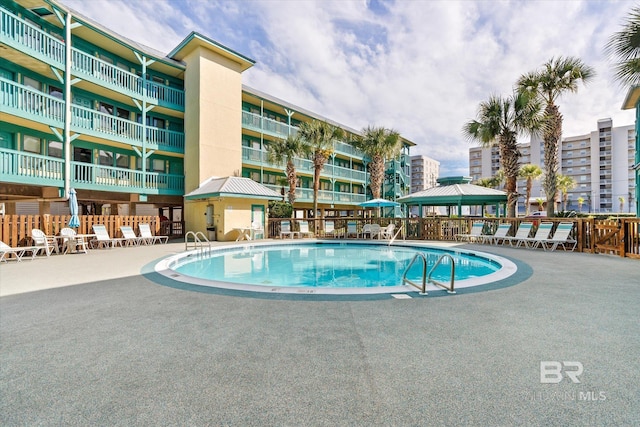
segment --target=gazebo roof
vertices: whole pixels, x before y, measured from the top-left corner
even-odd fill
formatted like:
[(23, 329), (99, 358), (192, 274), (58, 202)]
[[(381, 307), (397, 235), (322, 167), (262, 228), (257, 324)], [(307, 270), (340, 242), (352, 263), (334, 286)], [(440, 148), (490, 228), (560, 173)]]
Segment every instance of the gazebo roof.
[(200, 185), (197, 189), (185, 195), (186, 200), (201, 199), (205, 199), (215, 197), (231, 197), (274, 200), (281, 200), (282, 196), (274, 191), (248, 178), (240, 177), (211, 177)]
[(433, 206), (466, 205), (476, 205), (502, 203), (506, 203), (507, 199), (507, 194), (503, 191), (471, 184), (469, 182), (471, 178), (465, 177), (450, 177), (437, 180), (441, 185), (434, 187), (399, 198), (397, 201), (405, 204)]

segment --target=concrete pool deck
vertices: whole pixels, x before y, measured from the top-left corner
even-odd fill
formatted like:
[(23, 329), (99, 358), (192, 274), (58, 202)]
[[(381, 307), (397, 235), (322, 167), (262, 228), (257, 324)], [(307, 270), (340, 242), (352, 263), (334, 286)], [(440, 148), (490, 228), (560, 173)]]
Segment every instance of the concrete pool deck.
[[(91, 251), (87, 255), (67, 255), (0, 265), (0, 425), (237, 425), (241, 426), (436, 425), (640, 425), (640, 333), (637, 326), (640, 297), (640, 261), (593, 254), (536, 251), (484, 245), (461, 245), (470, 249), (490, 252), (529, 264), (534, 273), (520, 284), (496, 290), (447, 297), (350, 301), (279, 300), (187, 291), (160, 285), (140, 274), (144, 265), (184, 249), (184, 243)], [(584, 368), (575, 384), (567, 374), (579, 368), (577, 364), (565, 363), (560, 383), (541, 383), (541, 364), (547, 367), (546, 380), (558, 379), (554, 372), (563, 362), (577, 362)]]

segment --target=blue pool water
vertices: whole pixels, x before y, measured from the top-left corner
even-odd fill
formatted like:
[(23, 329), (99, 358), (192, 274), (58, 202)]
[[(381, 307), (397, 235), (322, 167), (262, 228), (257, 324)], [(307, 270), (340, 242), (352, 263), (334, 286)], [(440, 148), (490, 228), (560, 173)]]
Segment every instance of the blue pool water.
[[(401, 285), (403, 273), (418, 250), (425, 254), (430, 268), (443, 253), (449, 253), (455, 260), (455, 282), (491, 275), (503, 267), (495, 260), (472, 253), (463, 253), (432, 248), (360, 244), (330, 243), (310, 243), (306, 244), (237, 246), (212, 251), (210, 254), (179, 257), (168, 264), (169, 268), (179, 274), (209, 281), (282, 288), (286, 287), (297, 288), (303, 287), (340, 289), (349, 288), (373, 288), (396, 287)], [(432, 275), (435, 280), (449, 282), (451, 269), (450, 262), (445, 258)], [(410, 280), (421, 282), (422, 273), (420, 263), (416, 262), (407, 275)]]

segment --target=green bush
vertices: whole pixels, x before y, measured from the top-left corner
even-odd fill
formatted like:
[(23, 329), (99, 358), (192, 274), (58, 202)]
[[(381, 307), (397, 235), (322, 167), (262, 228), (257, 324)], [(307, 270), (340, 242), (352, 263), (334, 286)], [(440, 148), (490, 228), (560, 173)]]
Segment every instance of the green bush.
[(269, 218), (291, 218), (293, 212), (293, 208), (291, 204), (287, 202), (279, 201), (269, 201)]

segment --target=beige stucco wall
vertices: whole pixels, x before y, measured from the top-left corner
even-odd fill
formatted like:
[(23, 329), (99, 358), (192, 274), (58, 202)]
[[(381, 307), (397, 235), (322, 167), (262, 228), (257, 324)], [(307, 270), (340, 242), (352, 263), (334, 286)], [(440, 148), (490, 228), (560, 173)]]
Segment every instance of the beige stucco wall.
[(205, 200), (185, 200), (185, 223), (186, 231), (200, 231), (207, 235), (207, 216), (206, 218), (207, 205), (213, 205), (213, 224), (217, 229), (217, 240), (222, 241), (234, 241), (238, 236), (238, 232), (233, 228), (244, 227), (249, 227), (252, 222), (252, 206), (257, 205), (263, 205), (265, 217), (263, 227), (266, 228), (267, 220), (266, 216), (267, 212), (268, 202), (260, 199), (228, 198), (214, 198)]
[(184, 58), (187, 65), (185, 76), (186, 105), (185, 110), (185, 189), (187, 193), (197, 188), (200, 183), (211, 176), (240, 176), (242, 165), (242, 135), (241, 120), (242, 110), (241, 97), (242, 93), (241, 68), (239, 64), (203, 47), (197, 47)]

